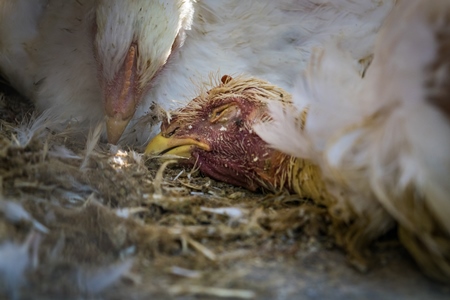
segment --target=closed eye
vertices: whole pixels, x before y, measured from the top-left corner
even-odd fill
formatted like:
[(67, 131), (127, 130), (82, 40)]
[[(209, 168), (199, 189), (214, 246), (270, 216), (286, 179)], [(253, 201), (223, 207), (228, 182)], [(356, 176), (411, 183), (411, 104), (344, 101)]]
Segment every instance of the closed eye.
[(169, 137), (173, 136), (180, 127), (175, 127), (174, 129), (169, 132), (165, 134), (165, 137)]
[(210, 116), (210, 122), (213, 123), (224, 123), (237, 116), (240, 114), (240, 109), (237, 105), (233, 104), (227, 104), (213, 110)]

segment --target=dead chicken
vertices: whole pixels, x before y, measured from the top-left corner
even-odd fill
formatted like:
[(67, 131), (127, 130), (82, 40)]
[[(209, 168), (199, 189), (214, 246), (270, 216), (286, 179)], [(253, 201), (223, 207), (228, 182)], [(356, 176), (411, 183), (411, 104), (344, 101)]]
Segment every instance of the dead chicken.
[[(319, 204), (328, 207), (334, 218), (335, 233), (339, 244), (347, 250), (352, 258), (363, 264), (363, 258), (360, 252), (375, 236), (364, 236), (370, 232), (358, 227), (358, 221), (344, 213), (336, 213), (336, 199), (328, 192), (319, 167), (308, 160), (289, 155), (275, 149), (263, 140), (253, 128), (261, 123), (271, 123), (269, 112), (269, 104), (275, 102), (280, 104), (288, 111), (295, 110), (289, 93), (267, 82), (255, 78), (239, 77), (233, 78), (225, 74), (216, 86), (209, 90), (203, 92), (184, 107), (170, 113), (161, 125), (161, 132), (147, 145), (146, 154), (178, 159), (179, 163), (196, 167), (205, 174), (215, 179), (246, 188), (253, 191), (260, 189), (276, 192), (283, 190), (298, 194), (301, 198), (310, 199)], [(301, 127), (305, 123), (307, 112), (306, 109), (296, 120)], [(393, 223), (386, 213), (387, 220), (385, 230), (392, 227)], [(359, 225), (366, 225), (365, 221), (361, 220)]]
[(270, 120), (267, 105), (270, 100), (279, 101), (285, 105), (292, 105), (290, 95), (283, 90), (260, 79), (240, 77), (234, 78), (226, 75), (221, 78), (221, 83), (208, 91), (203, 91), (200, 95), (185, 106), (171, 113), (163, 122), (161, 126), (161, 132), (147, 146), (146, 153), (150, 155), (164, 155), (168, 157), (182, 157), (180, 163), (198, 167), (202, 172), (218, 180), (246, 188), (253, 191), (262, 188), (272, 191), (277, 191), (285, 188), (308, 198), (319, 199), (324, 192), (322, 186), (317, 184), (321, 182), (318, 168), (307, 161), (296, 159), (272, 148), (259, 137), (252, 127), (257, 123)]

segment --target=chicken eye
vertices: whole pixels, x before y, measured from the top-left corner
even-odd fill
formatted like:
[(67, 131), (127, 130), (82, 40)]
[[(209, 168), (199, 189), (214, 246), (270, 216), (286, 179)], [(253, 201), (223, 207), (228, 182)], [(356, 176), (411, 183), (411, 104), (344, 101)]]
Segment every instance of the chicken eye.
[(169, 137), (173, 136), (180, 127), (175, 127), (174, 129), (170, 131), (165, 134), (165, 137)]
[(210, 116), (210, 122), (213, 123), (223, 123), (227, 122), (231, 119), (239, 115), (240, 111), (239, 107), (233, 104), (228, 104), (217, 108), (213, 110)]

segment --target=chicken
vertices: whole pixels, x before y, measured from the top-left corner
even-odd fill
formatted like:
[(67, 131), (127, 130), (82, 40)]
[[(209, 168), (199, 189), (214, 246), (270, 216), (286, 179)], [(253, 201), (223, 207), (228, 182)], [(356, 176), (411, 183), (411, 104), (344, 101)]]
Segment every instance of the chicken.
[[(450, 174), (450, 2), (446, 0), (416, 0), (399, 2), (381, 29), (375, 45), (374, 58), (364, 77), (360, 77), (349, 54), (337, 46), (331, 45), (317, 50), (293, 97), (297, 112), (276, 105), (270, 106), (272, 122), (253, 127), (261, 138), (280, 151), (309, 160), (319, 166), (328, 191), (337, 200), (330, 210), (342, 218), (353, 221), (347, 238), (354, 240), (354, 244), (367, 243), (384, 233), (396, 223), (400, 240), (424, 271), (432, 277), (446, 282), (450, 280)], [(306, 109), (309, 113), (306, 122), (302, 125), (296, 120)]]
[(324, 187), (320, 183), (320, 172), (318, 168), (306, 161), (294, 158), (270, 147), (254, 132), (253, 127), (257, 122), (269, 120), (267, 104), (271, 101), (278, 101), (284, 105), (292, 105), (290, 95), (283, 90), (267, 82), (254, 78), (241, 77), (233, 78), (225, 74), (221, 79), (220, 83), (213, 79), (210, 85), (217, 85), (210, 90), (202, 92), (184, 107), (172, 112), (169, 117), (164, 120), (161, 126), (161, 133), (151, 140), (146, 149), (146, 155), (161, 155), (171, 158), (180, 158), (179, 163), (198, 167), (200, 171), (216, 179), (254, 191), (258, 189), (263, 189), (271, 191), (278, 191), (285, 189), (298, 194), (305, 198), (318, 199), (322, 196)]
[[(107, 118), (107, 133), (109, 142), (117, 143), (128, 125), (123, 142), (145, 141), (151, 134), (151, 130), (133, 130), (133, 126), (143, 124), (147, 127), (146, 116), (154, 103), (165, 109), (181, 107), (185, 100), (195, 98), (195, 90), (188, 88), (192, 81), (200, 82), (212, 72), (249, 73), (275, 83), (288, 91), (292, 89), (296, 76), (305, 66), (313, 46), (319, 45), (333, 37), (339, 36), (343, 46), (351, 50), (355, 42), (364, 45), (351, 53), (357, 60), (370, 56), (374, 36), (386, 14), (390, 11), (395, 0), (376, 1), (366, 0), (356, 3), (350, 0), (329, 1), (321, 0), (282, 1), (260, 0), (247, 1), (229, 0), (225, 1), (205, 0), (201, 1), (179, 0), (172, 1), (144, 0), (127, 1), (117, 0), (19, 0), (0, 2), (0, 73), (22, 94), (34, 101), (39, 111), (50, 110), (64, 120), (74, 120), (86, 128)], [(17, 26), (18, 19), (22, 26)]]
[[(77, 0), (63, 1), (51, 0), (45, 1), (19, 0), (17, 1), (1, 1), (0, 6), (0, 71), (19, 92), (35, 101), (38, 110), (50, 109), (63, 119), (74, 119), (89, 124), (103, 120), (106, 114), (108, 139), (112, 144), (117, 142), (157, 76), (183, 42), (185, 34), (191, 23), (193, 10), (191, 1), (180, 0), (165, 2), (154, 0), (123, 1), (119, 0)], [(21, 22), (21, 26), (17, 26), (17, 22)]]

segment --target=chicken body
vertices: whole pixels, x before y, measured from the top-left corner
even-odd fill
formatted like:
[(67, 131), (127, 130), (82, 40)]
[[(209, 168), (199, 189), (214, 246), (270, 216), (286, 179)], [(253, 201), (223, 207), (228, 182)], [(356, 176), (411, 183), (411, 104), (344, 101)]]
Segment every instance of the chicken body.
[[(329, 1), (320, 0), (246, 1), (229, 0), (225, 1), (205, 0), (196, 2), (185, 0), (168, 1), (72, 0), (63, 2), (54, 0), (20, 0), (0, 2), (0, 71), (20, 93), (34, 100), (40, 112), (49, 109), (64, 119), (72, 118), (88, 125), (98, 123), (107, 117), (109, 142), (117, 142), (129, 121), (133, 124), (148, 113), (154, 102), (166, 109), (176, 108), (195, 97), (196, 90), (189, 87), (195, 82), (205, 80), (211, 72), (235, 73), (248, 73), (270, 81), (288, 90), (292, 89), (296, 76), (305, 66), (312, 48), (332, 38), (339, 38), (344, 48), (353, 49), (353, 43), (365, 44), (352, 54), (357, 59), (363, 59), (370, 55), (375, 33), (395, 1), (380, 1), (366, 0), (356, 4), (351, 0)], [(144, 142), (150, 134), (150, 130), (138, 131), (135, 135), (130, 129), (124, 142), (135, 142), (137, 133)], [(23, 26), (16, 26), (17, 22), (23, 22)]]
[[(363, 79), (359, 75), (346, 51), (331, 44), (313, 55), (311, 64), (293, 97), (299, 112), (286, 111), (283, 107), (271, 106), (273, 122), (255, 128), (259, 135), (277, 149), (294, 156), (308, 159), (318, 165), (323, 173), (327, 188), (336, 201), (330, 210), (334, 215), (350, 222), (351, 227), (345, 239), (355, 245), (361, 245), (371, 241), (393, 226), (393, 222), (398, 223), (400, 240), (427, 274), (439, 280), (450, 281), (450, 146), (450, 2), (443, 0), (423, 1), (400, 1), (381, 29), (375, 46), (374, 59)], [(308, 112), (306, 123), (300, 127), (297, 120), (298, 116), (306, 108)]]

